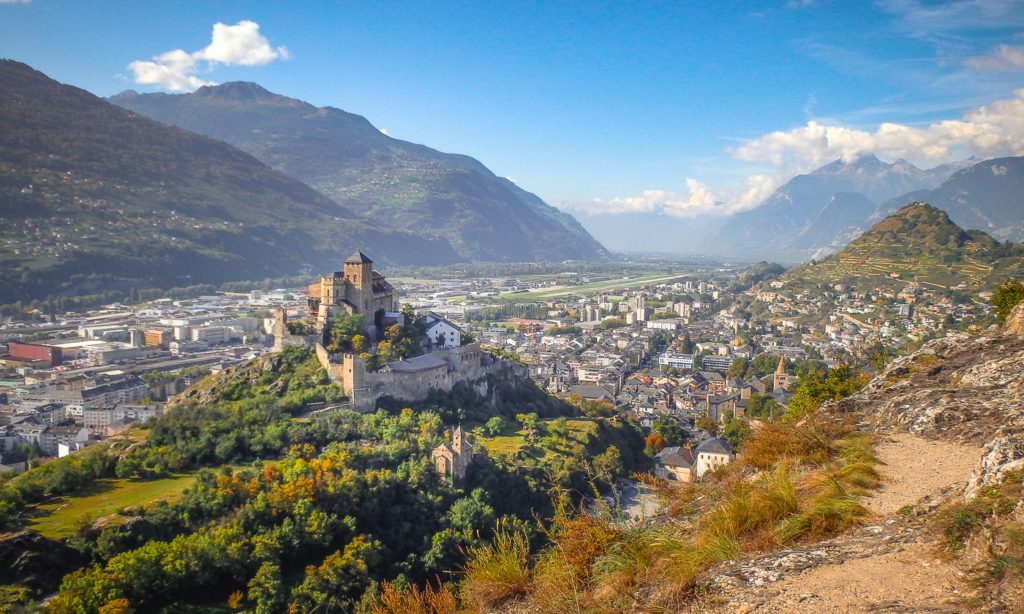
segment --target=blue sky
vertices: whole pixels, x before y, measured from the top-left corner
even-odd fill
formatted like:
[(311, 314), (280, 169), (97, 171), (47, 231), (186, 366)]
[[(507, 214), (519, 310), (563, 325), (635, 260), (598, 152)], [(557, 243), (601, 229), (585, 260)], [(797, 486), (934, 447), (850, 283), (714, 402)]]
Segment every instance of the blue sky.
[[(282, 94), (362, 114), (393, 136), (474, 157), (559, 207), (590, 213), (660, 213), (680, 217), (726, 214), (752, 206), (788, 177), (840, 156), (875, 153), (886, 160), (904, 156), (923, 166), (968, 155), (1024, 154), (1024, 84), (1024, 3), (989, 0), (938, 3), (909, 0), (830, 2), (529, 2), (301, 3), (0, 0), (0, 56), (24, 61), (55, 78), (105, 96), (130, 88), (160, 92), (160, 86), (135, 84), (129, 65), (178, 49), (195, 64), (191, 77), (211, 82), (251, 80)], [(264, 54), (244, 65), (210, 41), (214, 23), (233, 26), (246, 20), (256, 23)]]

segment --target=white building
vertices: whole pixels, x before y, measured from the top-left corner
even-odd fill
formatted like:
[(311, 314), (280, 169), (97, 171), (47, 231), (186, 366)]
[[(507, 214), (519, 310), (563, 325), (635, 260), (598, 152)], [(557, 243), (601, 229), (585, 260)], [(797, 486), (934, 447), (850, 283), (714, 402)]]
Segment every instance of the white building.
[(117, 422), (124, 422), (137, 421), (143, 423), (162, 414), (162, 405), (157, 404), (145, 405), (123, 404), (123, 405), (100, 407), (88, 409), (83, 412), (83, 425), (92, 432), (99, 434), (104, 433), (106, 428)]
[(708, 472), (725, 465), (731, 462), (735, 455), (729, 443), (721, 437), (715, 437), (702, 442), (695, 448), (696, 456), (696, 477), (700, 478)]
[(452, 348), (461, 346), (461, 328), (449, 321), (435, 314), (432, 313), (424, 316), (424, 328), (427, 338), (430, 342), (438, 347), (445, 348)]
[(694, 354), (676, 354), (669, 352), (665, 352), (659, 356), (658, 363), (660, 369), (669, 369), (673, 368), (683, 370), (694, 369)]
[(233, 339), (240, 338), (240, 333), (231, 327), (223, 326), (203, 326), (191, 329), (191, 341), (204, 342), (213, 345), (225, 344)]

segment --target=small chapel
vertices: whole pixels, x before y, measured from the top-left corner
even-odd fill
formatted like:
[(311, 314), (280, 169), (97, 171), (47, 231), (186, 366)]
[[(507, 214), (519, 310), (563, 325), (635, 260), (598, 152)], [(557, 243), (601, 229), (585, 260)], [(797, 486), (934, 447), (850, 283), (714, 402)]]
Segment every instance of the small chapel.
[(433, 450), (431, 456), (437, 470), (441, 474), (451, 477), (453, 481), (457, 482), (463, 479), (473, 459), (474, 452), (472, 444), (467, 441), (461, 424), (453, 431), (451, 444), (445, 443), (440, 445)]

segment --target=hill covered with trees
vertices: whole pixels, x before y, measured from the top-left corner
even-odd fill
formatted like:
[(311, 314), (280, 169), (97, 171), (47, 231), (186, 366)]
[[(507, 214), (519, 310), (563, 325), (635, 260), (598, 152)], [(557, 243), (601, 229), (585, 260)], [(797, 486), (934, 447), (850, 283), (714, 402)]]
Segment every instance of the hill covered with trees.
[[(643, 440), (635, 426), (621, 420), (574, 417), (568, 429), (555, 411), (577, 413), (568, 405), (530, 403), (528, 393), (490, 408), (468, 407), (461, 413), (445, 399), (435, 399), (438, 411), (422, 408), (360, 414), (344, 409), (310, 414), (309, 408), (344, 400), (310, 351), (292, 348), (203, 379), (147, 428), (41, 465), (17, 477), (6, 476), (0, 488), (0, 523), (13, 532), (0, 539), (0, 593), (8, 606), (60, 590), (48, 607), (55, 612), (142, 611), (220, 611), (244, 608), (262, 612), (295, 611), (345, 612), (378, 606), (391, 583), (401, 587), (448, 582), (474, 549), (485, 547), (495, 532), (514, 527), (539, 545), (544, 539), (540, 520), (553, 517), (560, 502), (574, 504), (628, 472), (644, 468)], [(480, 439), (477, 457), (464, 481), (455, 485), (437, 471), (429, 457), (465, 412), (486, 419), (499, 415), (510, 426), (519, 407), (541, 453), (488, 454)], [(142, 483), (172, 475), (192, 475), (191, 483), (180, 496), (139, 502), (100, 518), (83, 515), (73, 538), (63, 539), (23, 530), (57, 500), (69, 505), (115, 478), (122, 484)], [(46, 571), (29, 575), (27, 560)], [(476, 430), (484, 424), (467, 419), (465, 429)], [(547, 419), (539, 419), (535, 411), (547, 411)]]

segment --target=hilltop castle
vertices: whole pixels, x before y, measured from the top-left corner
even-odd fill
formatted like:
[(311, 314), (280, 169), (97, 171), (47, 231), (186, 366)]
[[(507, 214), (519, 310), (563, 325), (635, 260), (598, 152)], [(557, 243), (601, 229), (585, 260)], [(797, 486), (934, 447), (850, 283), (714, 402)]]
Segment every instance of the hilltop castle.
[(396, 292), (383, 275), (372, 269), (372, 260), (357, 249), (344, 263), (343, 271), (324, 277), (307, 288), (307, 312), (315, 325), (290, 332), (285, 310), (279, 307), (275, 314), (274, 334), (276, 351), (288, 346), (312, 347), (332, 382), (342, 387), (355, 411), (373, 411), (380, 399), (387, 397), (404, 402), (422, 402), (434, 391), (448, 392), (461, 383), (468, 385), (478, 394), (485, 397), (491, 393), (491, 376), (520, 381), (530, 381), (526, 366), (503, 361), (483, 351), (477, 343), (462, 344), (461, 329), (436, 315), (427, 324), (430, 334), (429, 353), (388, 363), (375, 370), (368, 368), (366, 361), (353, 352), (330, 353), (324, 346), (325, 333), (337, 316), (363, 315), (363, 330), (372, 343), (378, 340), (387, 322), (401, 321)]
[(399, 308), (395, 290), (382, 274), (372, 269), (373, 261), (358, 249), (344, 261), (343, 270), (324, 277), (307, 287), (307, 303), (309, 315), (315, 318), (317, 329), (323, 331), (334, 317), (341, 314), (349, 315), (362, 314), (364, 319), (363, 326), (372, 341), (379, 338), (384, 318), (387, 313), (396, 313)]

